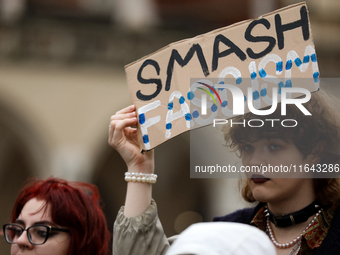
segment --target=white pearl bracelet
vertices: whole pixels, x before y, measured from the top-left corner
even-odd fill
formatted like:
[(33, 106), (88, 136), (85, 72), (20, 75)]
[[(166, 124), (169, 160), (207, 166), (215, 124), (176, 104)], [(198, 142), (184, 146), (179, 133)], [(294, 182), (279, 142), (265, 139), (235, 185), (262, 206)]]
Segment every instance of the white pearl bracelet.
[(130, 182), (136, 182), (149, 183), (154, 184), (155, 182), (156, 184), (157, 176), (156, 174), (148, 174), (135, 172), (129, 173), (131, 172), (126, 172), (125, 175), (125, 181)]

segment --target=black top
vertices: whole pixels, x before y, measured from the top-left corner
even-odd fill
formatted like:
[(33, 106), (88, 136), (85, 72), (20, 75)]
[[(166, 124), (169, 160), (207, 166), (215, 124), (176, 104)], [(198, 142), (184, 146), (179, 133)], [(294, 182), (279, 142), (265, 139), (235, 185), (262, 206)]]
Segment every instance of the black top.
[[(313, 255), (340, 255), (340, 206), (335, 212), (334, 216), (331, 222), (331, 225), (328, 231), (327, 235), (323, 241), (320, 247), (313, 250)], [(264, 203), (259, 203), (256, 207), (252, 208), (246, 208), (238, 210), (230, 214), (220, 217), (215, 217), (212, 221), (233, 222), (242, 223), (246, 224), (250, 224), (250, 223), (255, 216), (259, 209), (264, 206)]]

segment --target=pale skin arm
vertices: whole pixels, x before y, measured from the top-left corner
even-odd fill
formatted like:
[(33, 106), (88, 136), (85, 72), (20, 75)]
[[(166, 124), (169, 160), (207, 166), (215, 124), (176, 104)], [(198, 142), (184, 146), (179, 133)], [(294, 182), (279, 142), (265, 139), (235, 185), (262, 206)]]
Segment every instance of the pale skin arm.
[[(119, 152), (126, 164), (129, 172), (154, 173), (154, 154), (152, 150), (142, 155), (139, 147), (136, 128), (131, 127), (137, 125), (136, 108), (133, 104), (117, 112), (111, 117), (109, 133), (109, 139), (108, 141), (111, 146)], [(128, 182), (127, 187), (127, 191), (125, 203), (124, 214), (125, 217), (134, 217), (143, 213), (151, 203), (152, 193), (152, 184), (135, 182)]]

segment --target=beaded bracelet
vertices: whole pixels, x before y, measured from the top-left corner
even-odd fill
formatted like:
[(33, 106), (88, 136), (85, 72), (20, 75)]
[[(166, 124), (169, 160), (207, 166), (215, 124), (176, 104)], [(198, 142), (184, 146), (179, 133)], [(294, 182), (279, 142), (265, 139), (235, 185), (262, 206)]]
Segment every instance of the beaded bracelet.
[(156, 174), (148, 174), (135, 172), (129, 173), (131, 172), (126, 172), (125, 175), (125, 181), (130, 182), (136, 182), (149, 183), (154, 184), (155, 182), (156, 184), (157, 176)]

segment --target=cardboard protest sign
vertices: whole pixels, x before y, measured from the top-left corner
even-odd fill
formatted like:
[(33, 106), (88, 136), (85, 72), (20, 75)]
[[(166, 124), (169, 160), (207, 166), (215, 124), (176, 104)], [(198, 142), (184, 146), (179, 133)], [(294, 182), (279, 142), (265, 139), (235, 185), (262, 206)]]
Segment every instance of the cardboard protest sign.
[[(130, 64), (125, 67), (130, 96), (133, 104), (137, 106), (138, 126), (138, 134), (141, 150), (149, 150), (166, 141), (188, 130), (212, 123), (211, 116), (207, 117), (198, 109), (193, 109), (190, 104), (200, 109), (203, 98), (197, 96), (199, 91), (210, 95), (209, 107), (213, 109), (219, 107), (224, 111), (225, 118), (231, 118), (233, 115), (243, 113), (232, 108), (232, 96), (236, 94), (244, 96), (244, 101), (252, 102), (255, 109), (260, 109), (271, 104), (274, 93), (281, 94), (281, 88), (291, 88), (295, 86), (292, 82), (292, 78), (308, 78), (313, 81), (299, 86), (312, 92), (319, 89), (319, 73), (306, 4), (301, 3), (283, 8), (253, 20), (248, 20), (192, 38), (173, 43), (148, 56)], [(227, 93), (227, 87), (223, 87), (227, 78), (233, 80), (233, 86), (237, 91)], [(213, 78), (217, 78), (217, 82), (209, 82)], [(249, 112), (249, 108), (245, 107), (244, 112)], [(252, 94), (247, 94), (250, 86)]]

